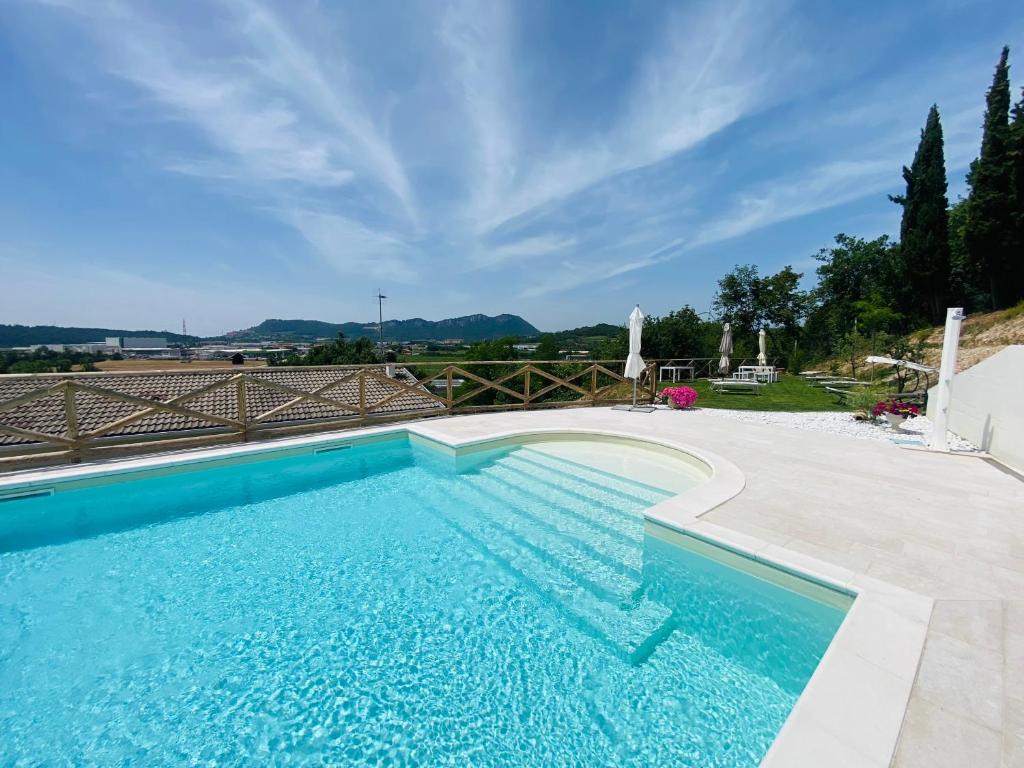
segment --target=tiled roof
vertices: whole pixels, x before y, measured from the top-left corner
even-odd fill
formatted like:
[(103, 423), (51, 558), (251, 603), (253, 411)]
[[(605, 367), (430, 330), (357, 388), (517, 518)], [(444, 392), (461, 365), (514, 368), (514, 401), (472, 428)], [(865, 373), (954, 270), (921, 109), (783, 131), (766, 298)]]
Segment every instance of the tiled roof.
[[(165, 402), (236, 375), (238, 370), (208, 370), (131, 374), (41, 376), (0, 375), (0, 404), (33, 391), (44, 390), (66, 380), (154, 401)], [(243, 372), (254, 380), (271, 382), (307, 393), (319, 392), (320, 396), (359, 408), (359, 376), (351, 376), (357, 369), (333, 367), (247, 369)], [(53, 435), (65, 435), (64, 394), (58, 393), (20, 405), (9, 411), (0, 411), (0, 424)], [(78, 391), (74, 395), (80, 433), (85, 433), (142, 410), (146, 406), (109, 399), (94, 393)], [(175, 432), (224, 426), (216, 422), (165, 411), (160, 411), (108, 433), (113, 436)], [(229, 385), (181, 403), (182, 407), (215, 417), (239, 419), (236, 385)], [(287, 423), (335, 419), (357, 415), (351, 411), (314, 400), (306, 400), (267, 419), (261, 423)], [(249, 381), (245, 384), (247, 413), (250, 419), (294, 399), (294, 395)], [(443, 408), (442, 404), (428, 396), (425, 389), (417, 388), (425, 393), (405, 392), (381, 407), (367, 410), (377, 415)], [(371, 376), (365, 376), (365, 402), (370, 406), (399, 391), (400, 387)], [(0, 446), (30, 444), (35, 441), (19, 436), (0, 434)], [(394, 380), (407, 385), (415, 384), (415, 378), (404, 369), (398, 369)], [(373, 371), (383, 375), (383, 367)]]

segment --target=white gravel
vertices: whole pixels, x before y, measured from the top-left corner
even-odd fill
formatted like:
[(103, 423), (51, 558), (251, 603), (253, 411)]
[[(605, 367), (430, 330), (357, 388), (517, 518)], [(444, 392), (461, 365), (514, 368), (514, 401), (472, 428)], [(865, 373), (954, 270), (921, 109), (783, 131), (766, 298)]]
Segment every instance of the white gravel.
[[(708, 413), (739, 421), (769, 424), (792, 428), (842, 435), (862, 439), (926, 445), (931, 441), (933, 423), (925, 415), (907, 419), (899, 430), (892, 429), (884, 418), (873, 421), (857, 421), (848, 413), (826, 412), (780, 412), (746, 411), (722, 409), (703, 409)], [(973, 452), (978, 450), (974, 445), (950, 432), (947, 437), (951, 450)]]

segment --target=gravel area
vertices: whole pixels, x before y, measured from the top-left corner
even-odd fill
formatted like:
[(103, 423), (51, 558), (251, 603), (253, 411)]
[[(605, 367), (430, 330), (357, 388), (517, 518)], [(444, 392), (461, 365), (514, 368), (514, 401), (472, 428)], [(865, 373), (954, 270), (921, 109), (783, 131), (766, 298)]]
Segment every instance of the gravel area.
[[(892, 429), (883, 418), (873, 422), (855, 420), (850, 413), (824, 412), (774, 412), (719, 409), (703, 409), (709, 413), (734, 420), (777, 425), (787, 427), (843, 435), (860, 439), (887, 441), (905, 444), (916, 444), (927, 445), (931, 439), (933, 427), (932, 422), (925, 415), (906, 420), (899, 430)], [(951, 450), (973, 452), (978, 450), (973, 444), (949, 432), (948, 441)]]

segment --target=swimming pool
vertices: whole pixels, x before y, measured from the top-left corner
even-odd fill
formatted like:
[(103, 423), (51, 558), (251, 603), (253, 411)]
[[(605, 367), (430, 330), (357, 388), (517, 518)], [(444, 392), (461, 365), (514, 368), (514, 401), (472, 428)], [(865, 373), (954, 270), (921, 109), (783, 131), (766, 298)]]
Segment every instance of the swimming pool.
[(667, 489), (610, 474), (590, 444), (508, 443), (454, 457), (400, 433), (371, 442), (237, 465), (192, 468), (0, 502), (0, 751), (4, 762), (293, 763), (457, 765), (609, 765), (757, 766), (843, 619), (850, 598), (770, 571), (644, 523), (643, 511), (704, 478), (681, 466)]

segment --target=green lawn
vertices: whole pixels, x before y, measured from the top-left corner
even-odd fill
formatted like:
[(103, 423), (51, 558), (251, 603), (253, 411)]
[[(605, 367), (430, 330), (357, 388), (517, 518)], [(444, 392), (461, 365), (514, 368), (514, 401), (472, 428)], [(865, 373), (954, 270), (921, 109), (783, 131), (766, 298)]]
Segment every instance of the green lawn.
[(449, 362), (458, 362), (463, 360), (466, 354), (464, 350), (452, 351), (432, 353), (425, 353), (406, 355), (400, 355), (398, 359), (399, 364), (431, 363), (442, 367)]
[(796, 375), (783, 375), (778, 382), (766, 385), (759, 395), (735, 392), (723, 393), (713, 392), (707, 380), (698, 380), (694, 382), (683, 381), (676, 385), (663, 382), (658, 384), (658, 391), (668, 386), (692, 386), (700, 395), (696, 407), (773, 411), (848, 411), (852, 409), (838, 402), (835, 395), (826, 391), (822, 388), (815, 388)]

